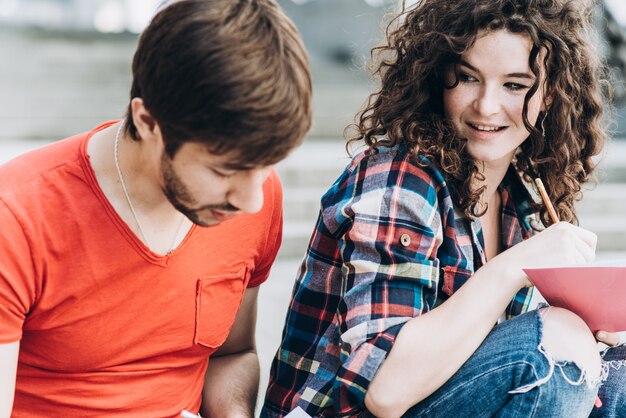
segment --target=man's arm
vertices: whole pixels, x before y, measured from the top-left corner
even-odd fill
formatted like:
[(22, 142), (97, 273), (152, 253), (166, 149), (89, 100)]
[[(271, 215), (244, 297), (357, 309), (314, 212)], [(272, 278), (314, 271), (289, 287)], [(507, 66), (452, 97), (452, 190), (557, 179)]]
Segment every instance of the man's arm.
[(11, 415), (14, 396), (17, 364), (19, 349), (19, 341), (6, 344), (0, 344), (0, 418), (9, 418)]
[(258, 287), (247, 289), (244, 295), (243, 301), (227, 340), (211, 357), (205, 378), (203, 394), (202, 416), (206, 418), (215, 417), (253, 417), (258, 390), (259, 380), (259, 365), (255, 342), (255, 334)]

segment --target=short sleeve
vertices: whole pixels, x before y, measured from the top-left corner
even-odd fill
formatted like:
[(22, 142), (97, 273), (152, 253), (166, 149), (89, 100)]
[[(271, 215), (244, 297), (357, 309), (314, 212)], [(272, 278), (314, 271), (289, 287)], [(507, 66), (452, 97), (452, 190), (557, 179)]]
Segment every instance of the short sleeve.
[(26, 316), (35, 300), (36, 291), (32, 253), (22, 227), (12, 212), (7, 206), (4, 201), (0, 200), (0, 223), (3, 229), (0, 238), (0, 343), (7, 343), (21, 340), (23, 326)]
[(264, 199), (266, 200), (268, 216), (263, 218), (268, 220), (268, 225), (261, 225), (266, 228), (266, 234), (264, 246), (261, 250), (261, 256), (249, 282), (247, 287), (256, 287), (263, 283), (268, 277), (272, 266), (282, 243), (283, 217), (283, 201), (282, 186), (278, 174), (273, 170), (264, 185)]

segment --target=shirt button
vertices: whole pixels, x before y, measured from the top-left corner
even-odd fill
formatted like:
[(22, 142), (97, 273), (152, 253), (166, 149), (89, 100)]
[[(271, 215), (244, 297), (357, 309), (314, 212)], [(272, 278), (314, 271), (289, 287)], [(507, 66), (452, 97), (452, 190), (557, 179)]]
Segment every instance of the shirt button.
[(411, 239), (409, 235), (407, 234), (402, 234), (400, 237), (400, 242), (402, 246), (407, 247), (411, 244)]

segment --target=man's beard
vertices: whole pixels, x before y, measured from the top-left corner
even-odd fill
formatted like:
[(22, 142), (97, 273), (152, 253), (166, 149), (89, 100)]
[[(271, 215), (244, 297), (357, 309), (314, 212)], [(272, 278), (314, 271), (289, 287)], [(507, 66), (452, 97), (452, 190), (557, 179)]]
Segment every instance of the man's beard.
[(227, 203), (219, 204), (213, 204), (201, 206), (189, 206), (189, 203), (196, 204), (196, 201), (190, 193), (187, 188), (176, 174), (172, 166), (171, 161), (168, 156), (164, 152), (161, 165), (161, 171), (164, 181), (164, 185), (162, 189), (169, 202), (180, 212), (185, 216), (193, 223), (199, 226), (207, 227), (215, 224), (210, 223), (202, 219), (199, 215), (200, 212), (213, 210), (225, 212), (237, 212), (239, 209)]

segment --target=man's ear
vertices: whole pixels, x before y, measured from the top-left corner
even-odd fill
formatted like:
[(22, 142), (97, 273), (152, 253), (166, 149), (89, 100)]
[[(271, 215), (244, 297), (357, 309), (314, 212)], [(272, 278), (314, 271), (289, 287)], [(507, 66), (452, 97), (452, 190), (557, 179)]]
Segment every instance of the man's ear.
[(144, 141), (149, 141), (160, 140), (161, 136), (160, 127), (156, 121), (145, 106), (143, 100), (137, 97), (131, 100), (131, 108), (133, 121), (140, 139)]

